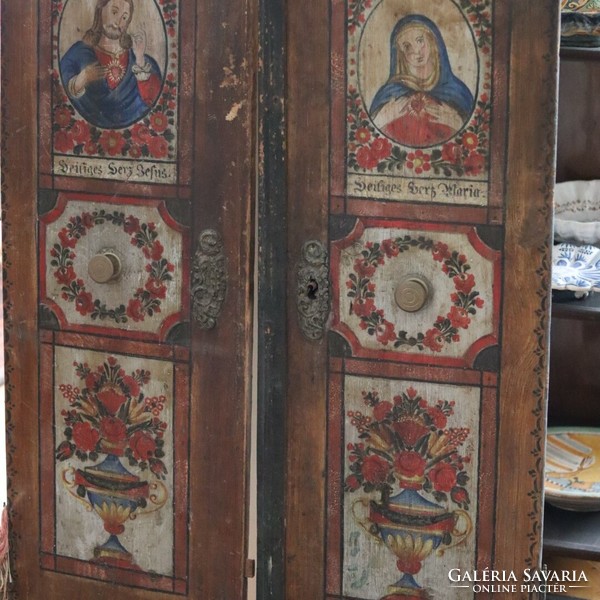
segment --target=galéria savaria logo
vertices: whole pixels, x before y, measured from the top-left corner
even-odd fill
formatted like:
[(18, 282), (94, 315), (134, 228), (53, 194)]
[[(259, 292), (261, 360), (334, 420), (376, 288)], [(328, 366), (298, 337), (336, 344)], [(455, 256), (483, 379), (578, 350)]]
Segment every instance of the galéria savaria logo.
[(495, 570), (487, 568), (482, 570), (463, 570), (455, 567), (447, 572), (451, 588), (462, 588), (469, 589), (475, 593), (563, 593), (578, 588), (589, 588), (587, 576), (584, 571), (570, 570), (548, 570), (544, 565), (544, 569), (533, 569), (527, 568), (520, 572), (509, 570)]

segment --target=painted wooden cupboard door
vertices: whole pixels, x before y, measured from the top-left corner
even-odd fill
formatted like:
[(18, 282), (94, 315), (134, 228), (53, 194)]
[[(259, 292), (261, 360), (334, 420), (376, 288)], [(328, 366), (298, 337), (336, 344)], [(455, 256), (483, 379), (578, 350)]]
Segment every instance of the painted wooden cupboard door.
[[(262, 247), (274, 266), (285, 268), (269, 244), (277, 219), (287, 218), (289, 318), (275, 321), (288, 354), (269, 353), (269, 336), (262, 346), (282, 392), (264, 387), (269, 409), (285, 398), (286, 439), (263, 423), (266, 454), (284, 444), (287, 454), (278, 464), (287, 477), (283, 486), (266, 472), (261, 480), (272, 487), (270, 507), (285, 518), (285, 542), (269, 544), (259, 571), (259, 588), (272, 600), (453, 600), (537, 597), (534, 587), (512, 591), (471, 583), (494, 570), (523, 579), (524, 570), (538, 568), (541, 554), (542, 492), (549, 285), (549, 247), (554, 168), (558, 5), (542, 1), (470, 0), (312, 0), (287, 4), (285, 17), (278, 13), (279, 3), (267, 3), (275, 18), (286, 22), (285, 57), (267, 46), (274, 76), (285, 69), (285, 98), (285, 154), (265, 172), (265, 187), (281, 214), (264, 213)], [(266, 541), (277, 539), (271, 514), (263, 514)], [(278, 186), (287, 186), (287, 205), (277, 204)], [(264, 318), (281, 310), (277, 302)], [(280, 293), (265, 286), (263, 296)], [(267, 562), (280, 567), (267, 574)], [(266, 114), (265, 128), (276, 128)]]
[(2, 62), (2, 178), (5, 261), (6, 373), (12, 562), (15, 598), (240, 599), (245, 596), (247, 443), (251, 316), (250, 301), (253, 157), (252, 110), (256, 18), (250, 2), (175, 0), (40, 0), (36, 2), (3, 2)]

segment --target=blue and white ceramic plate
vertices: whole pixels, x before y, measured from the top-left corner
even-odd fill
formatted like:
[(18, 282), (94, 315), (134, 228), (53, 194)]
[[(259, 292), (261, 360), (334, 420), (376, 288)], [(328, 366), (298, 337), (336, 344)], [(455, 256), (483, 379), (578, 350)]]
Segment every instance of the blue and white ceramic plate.
[(600, 291), (600, 248), (591, 245), (579, 246), (563, 243), (553, 247), (552, 258), (552, 290), (568, 290), (585, 294), (594, 291)]

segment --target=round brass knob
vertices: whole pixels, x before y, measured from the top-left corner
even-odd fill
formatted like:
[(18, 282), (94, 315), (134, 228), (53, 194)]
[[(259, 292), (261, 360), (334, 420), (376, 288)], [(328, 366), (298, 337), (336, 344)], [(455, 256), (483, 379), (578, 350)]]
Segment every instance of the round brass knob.
[(107, 283), (117, 278), (121, 272), (121, 262), (118, 256), (111, 252), (106, 251), (93, 256), (88, 263), (88, 274), (96, 283)]
[(416, 312), (425, 306), (431, 294), (431, 287), (427, 279), (418, 275), (407, 275), (401, 279), (395, 290), (395, 300), (398, 306), (403, 310), (407, 312)]

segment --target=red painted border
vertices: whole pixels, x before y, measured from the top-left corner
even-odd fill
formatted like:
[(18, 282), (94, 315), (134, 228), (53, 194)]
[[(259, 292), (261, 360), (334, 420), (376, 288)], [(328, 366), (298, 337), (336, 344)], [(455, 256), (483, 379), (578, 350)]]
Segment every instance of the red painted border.
[[(151, 591), (158, 591), (171, 592), (183, 595), (187, 594), (187, 582), (164, 576), (151, 575), (141, 572), (93, 564), (89, 562), (71, 558), (57, 556), (53, 557), (56, 563), (54, 571), (79, 577), (104, 581), (108, 583), (147, 589)], [(181, 584), (185, 585), (185, 590), (181, 589)]]
[[(332, 282), (333, 316), (331, 329), (343, 336), (350, 346), (353, 356), (382, 360), (399, 361), (442, 366), (461, 366), (472, 367), (477, 355), (483, 350), (498, 343), (500, 316), (502, 271), (501, 266), (501, 253), (488, 247), (481, 239), (473, 226), (465, 225), (454, 225), (450, 230), (447, 224), (433, 223), (417, 223), (400, 220), (391, 221), (373, 218), (358, 219), (354, 228), (347, 237), (332, 242), (330, 266)], [(363, 236), (364, 231), (369, 228), (402, 229), (437, 232), (466, 235), (474, 250), (492, 263), (493, 275), (492, 291), (493, 295), (493, 307), (492, 314), (493, 332), (478, 339), (467, 349), (463, 357), (448, 357), (370, 349), (364, 348), (350, 327), (342, 321), (340, 315), (341, 291), (339, 287), (340, 273), (340, 253)]]
[[(331, 202), (335, 202), (334, 196), (345, 196), (346, 142), (346, 130), (345, 126), (346, 102), (346, 6), (345, 0), (331, 0), (331, 46), (330, 50), (331, 58), (331, 99), (330, 122), (331, 129), (330, 160), (331, 180), (330, 184)], [(337, 212), (332, 205), (331, 212)]]
[(52, 449), (50, 451), (40, 452), (40, 479), (42, 483), (40, 495), (43, 489), (52, 493), (46, 493), (43, 505), (44, 509), (40, 513), (40, 525), (41, 551), (50, 553), (54, 552), (55, 538), (55, 507), (56, 499), (54, 491), (55, 487), (55, 452), (54, 425), (55, 421), (54, 408), (54, 346), (43, 342), (40, 346), (40, 381), (39, 418), (41, 423), (39, 438), (40, 448)]
[[(190, 244), (191, 236), (189, 227), (175, 221), (168, 211), (165, 200), (117, 196), (107, 196), (83, 193), (61, 192), (53, 209), (38, 218), (42, 224), (39, 228), (39, 261), (40, 301), (47, 306), (55, 313), (61, 328), (84, 333), (92, 333), (102, 335), (111, 335), (138, 340), (146, 340), (165, 341), (171, 328), (177, 323), (189, 319), (190, 301), (190, 273), (191, 265)], [(137, 206), (156, 209), (166, 225), (182, 235), (181, 278), (181, 306), (180, 310), (167, 316), (159, 325), (157, 332), (125, 330), (121, 327), (85, 324), (70, 324), (60, 306), (47, 296), (46, 280), (47, 258), (47, 245), (46, 226), (54, 222), (63, 215), (70, 201), (92, 202), (95, 206), (100, 203), (118, 206)]]
[[(41, 390), (40, 405), (40, 492), (44, 509), (41, 516), (40, 564), (43, 569), (152, 590), (172, 592), (183, 595), (187, 594), (189, 528), (188, 517), (189, 499), (188, 494), (189, 472), (189, 409), (190, 405), (189, 364), (173, 364), (173, 506), (173, 533), (174, 537), (173, 560), (173, 577), (153, 575), (143, 572), (107, 566), (55, 554), (56, 527), (55, 518), (56, 492), (55, 488), (54, 427), (54, 344), (45, 342), (40, 345)], [(114, 340), (77, 336), (77, 342), (93, 342), (89, 344), (78, 344), (79, 347), (122, 355), (140, 349), (140, 343), (124, 342)], [(57, 346), (71, 346), (75, 336), (58, 332), (53, 336)], [(166, 348), (146, 343), (143, 349), (156, 348), (161, 354)], [(166, 360), (156, 352), (149, 356), (145, 353), (139, 356), (162, 360)]]
[(59, 345), (92, 349), (100, 351), (113, 352), (151, 358), (167, 360), (174, 362), (185, 362), (189, 360), (190, 353), (189, 349), (183, 347), (179, 348), (171, 345), (157, 344), (141, 341), (125, 340), (117, 338), (99, 337), (69, 332), (58, 331), (54, 333), (54, 342)]
[(387, 200), (373, 200), (349, 197), (347, 203), (349, 213), (358, 216), (409, 219), (417, 221), (429, 221), (433, 220), (452, 223), (457, 222), (479, 224), (485, 224), (488, 219), (488, 209), (484, 206), (474, 206), (439, 204), (434, 204), (430, 202), (410, 202)]
[(402, 379), (440, 383), (449, 383), (476, 386), (481, 385), (483, 375), (480, 371), (462, 368), (433, 368), (429, 366), (408, 363), (373, 361), (349, 358), (344, 360), (344, 372), (348, 375), (363, 375), (369, 377), (378, 377), (396, 379)]
[(343, 417), (342, 409), (343, 405), (343, 383), (344, 377), (342, 373), (334, 375), (330, 373), (329, 384), (328, 429), (327, 438), (327, 506), (326, 541), (326, 592), (332, 594), (339, 594), (342, 590), (342, 563), (341, 542), (343, 534), (342, 519), (343, 483), (340, 467), (343, 463), (342, 435)]
[(495, 530), (494, 517), (494, 507), (495, 501), (494, 494), (496, 483), (497, 421), (498, 392), (496, 388), (482, 388), (481, 400), (479, 475), (479, 512), (477, 532), (477, 568), (482, 570), (489, 567), (493, 563), (492, 559)]

